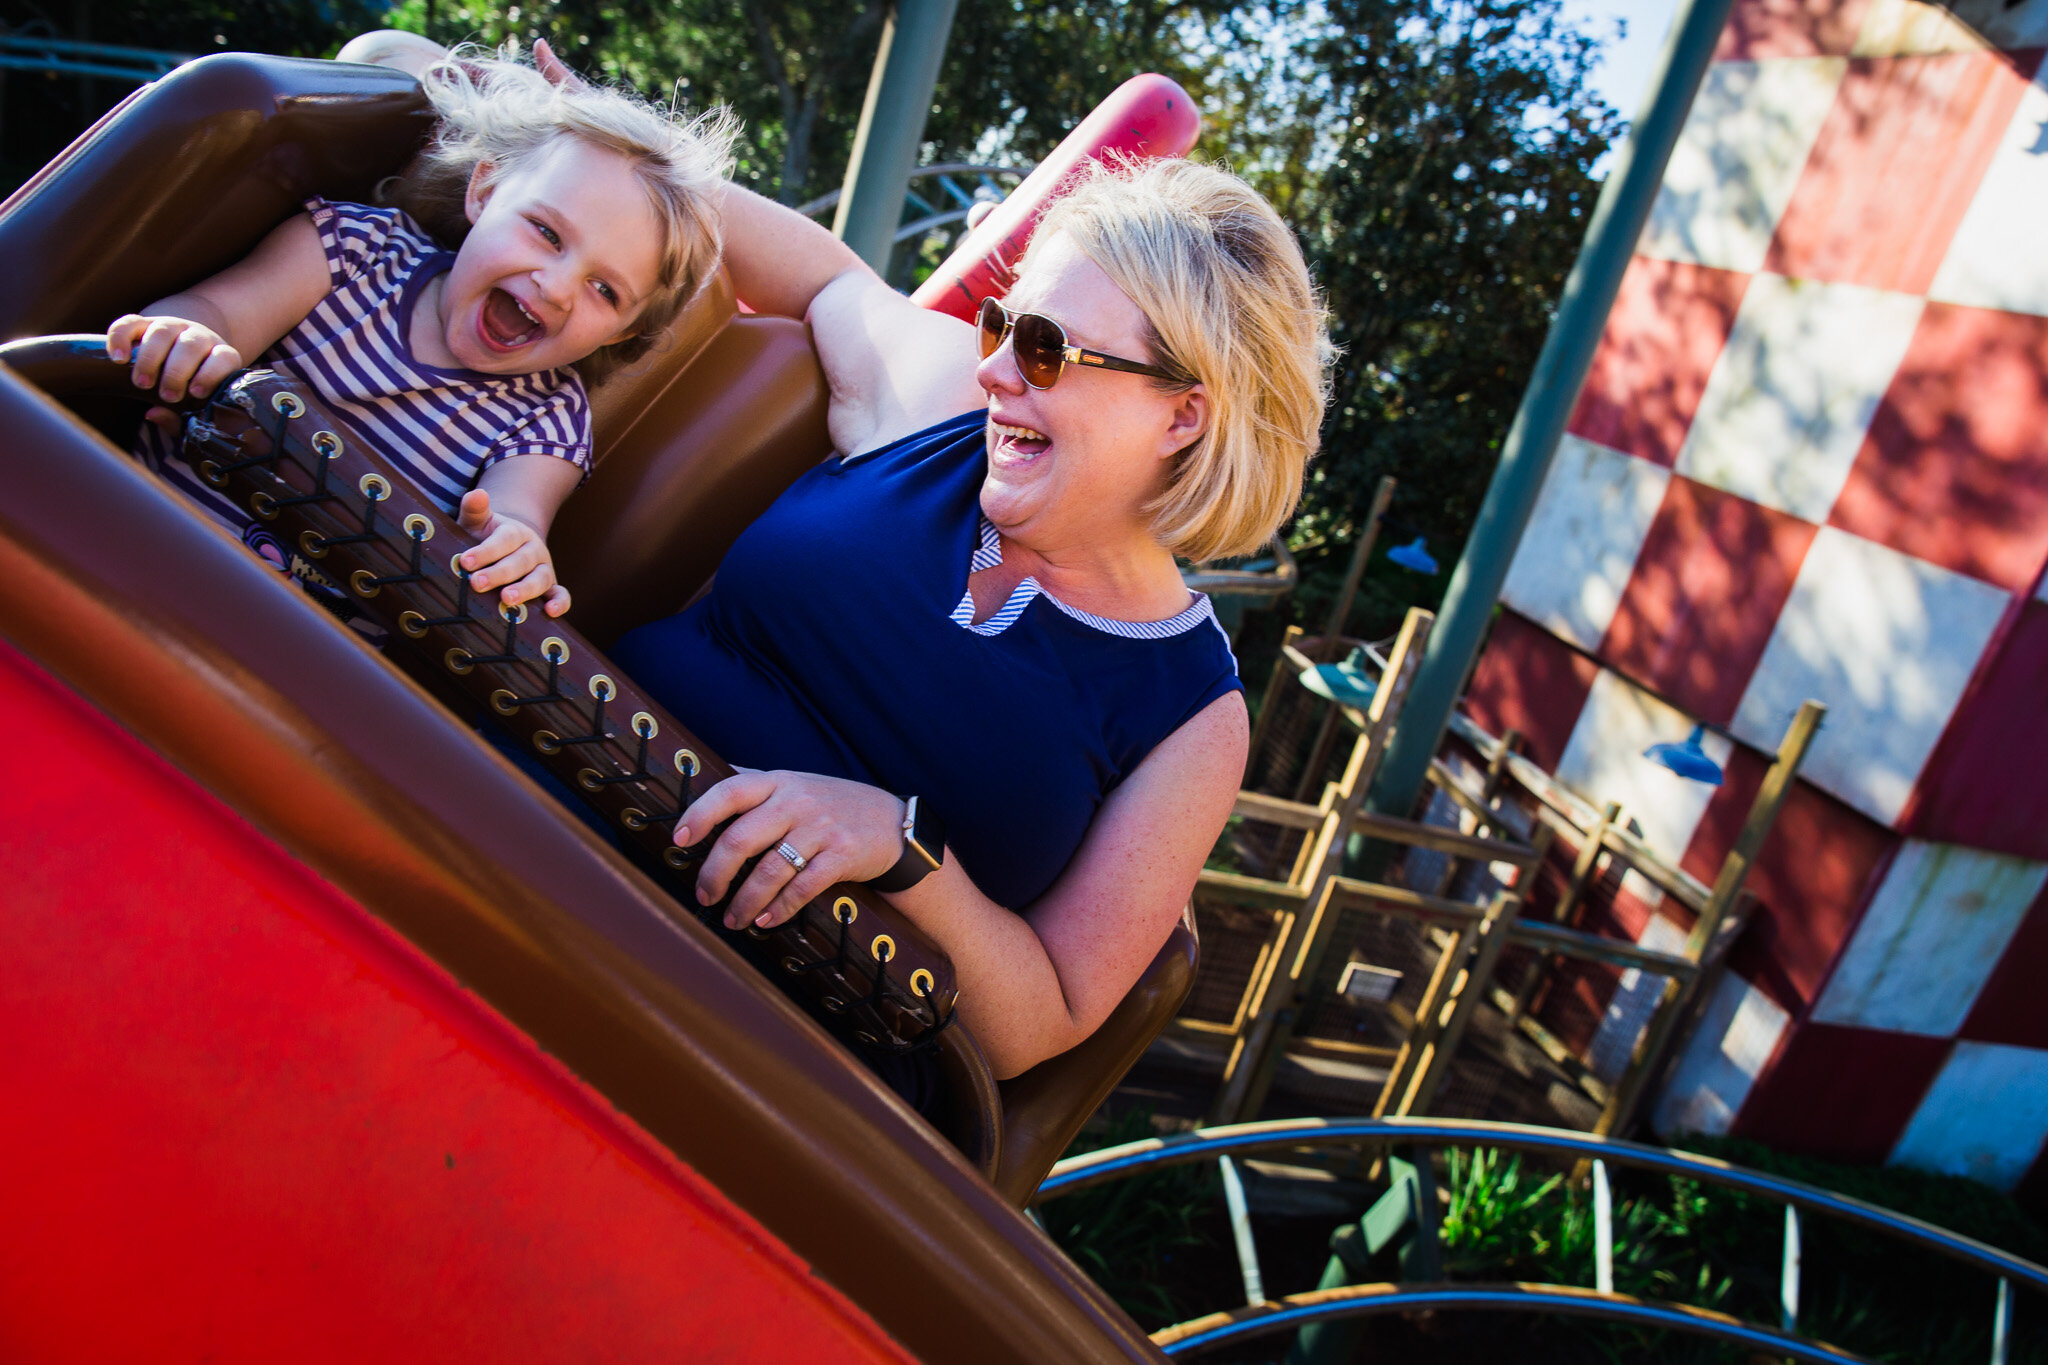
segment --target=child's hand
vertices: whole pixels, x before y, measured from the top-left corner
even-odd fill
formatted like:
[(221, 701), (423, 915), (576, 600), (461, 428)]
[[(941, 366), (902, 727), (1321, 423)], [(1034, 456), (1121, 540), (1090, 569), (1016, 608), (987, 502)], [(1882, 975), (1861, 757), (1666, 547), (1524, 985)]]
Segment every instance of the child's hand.
[[(111, 361), (132, 363), (132, 379), (137, 388), (152, 389), (166, 403), (207, 396), (221, 382), (244, 365), (240, 353), (212, 329), (200, 323), (175, 316), (145, 316), (130, 314), (117, 319), (107, 331), (106, 346)], [(168, 407), (151, 407), (146, 418), (174, 435), (177, 419)]]
[(548, 617), (561, 617), (570, 607), (570, 594), (556, 579), (551, 554), (543, 537), (524, 522), (491, 510), (490, 494), (480, 487), (464, 495), (458, 510), (458, 520), (463, 529), (484, 537), (479, 545), (461, 555), (461, 563), (470, 573), (471, 589), (481, 592), (502, 586), (501, 601), (507, 606), (542, 598), (542, 609)]

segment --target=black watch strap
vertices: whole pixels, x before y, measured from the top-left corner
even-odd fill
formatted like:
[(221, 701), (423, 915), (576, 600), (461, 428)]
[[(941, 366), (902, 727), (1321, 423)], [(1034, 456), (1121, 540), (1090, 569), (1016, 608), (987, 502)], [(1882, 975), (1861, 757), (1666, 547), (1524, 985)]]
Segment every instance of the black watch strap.
[(906, 814), (903, 826), (904, 849), (896, 864), (887, 872), (867, 883), (871, 888), (884, 892), (906, 891), (941, 866), (946, 841), (944, 826), (937, 813), (915, 796), (906, 798)]

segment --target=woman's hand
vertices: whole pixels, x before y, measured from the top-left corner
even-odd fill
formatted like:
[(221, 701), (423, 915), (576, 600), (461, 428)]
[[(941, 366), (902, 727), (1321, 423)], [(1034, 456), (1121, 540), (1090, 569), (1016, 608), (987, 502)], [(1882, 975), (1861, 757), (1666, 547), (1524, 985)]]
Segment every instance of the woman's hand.
[[(691, 846), (728, 819), (732, 821), (708, 851), (696, 881), (699, 903), (709, 905), (723, 897), (736, 874), (748, 860), (766, 853), (734, 895), (724, 917), (729, 930), (749, 924), (768, 928), (792, 918), (803, 905), (837, 882), (863, 882), (886, 873), (902, 855), (905, 802), (884, 790), (848, 780), (788, 771), (742, 771), (710, 788), (684, 811), (673, 836), (677, 846)], [(806, 860), (802, 870), (776, 849), (786, 843)]]

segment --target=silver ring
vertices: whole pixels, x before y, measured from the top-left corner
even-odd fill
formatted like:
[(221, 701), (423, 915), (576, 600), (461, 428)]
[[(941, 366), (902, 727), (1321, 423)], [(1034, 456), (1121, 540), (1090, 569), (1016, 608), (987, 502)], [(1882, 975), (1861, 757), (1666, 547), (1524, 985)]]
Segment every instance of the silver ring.
[(790, 863), (797, 872), (802, 872), (806, 867), (809, 860), (787, 841), (780, 842), (775, 851)]

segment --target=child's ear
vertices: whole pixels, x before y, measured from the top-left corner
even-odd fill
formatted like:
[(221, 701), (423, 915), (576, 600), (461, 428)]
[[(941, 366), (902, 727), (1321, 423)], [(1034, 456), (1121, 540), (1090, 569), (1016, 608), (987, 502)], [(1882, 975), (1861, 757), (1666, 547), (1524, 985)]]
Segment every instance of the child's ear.
[(464, 209), (467, 221), (473, 226), (477, 221), (494, 188), (495, 180), (495, 166), (490, 162), (480, 161), (473, 169), (466, 188)]

